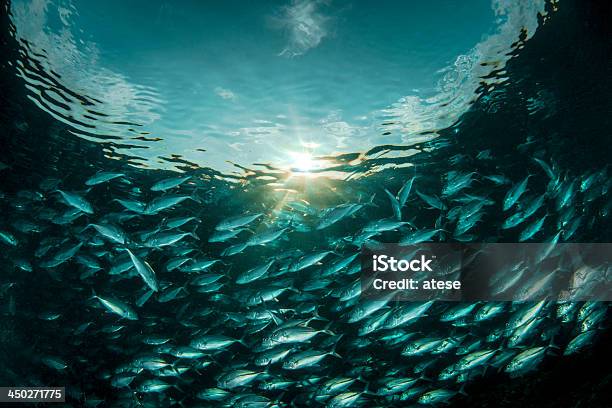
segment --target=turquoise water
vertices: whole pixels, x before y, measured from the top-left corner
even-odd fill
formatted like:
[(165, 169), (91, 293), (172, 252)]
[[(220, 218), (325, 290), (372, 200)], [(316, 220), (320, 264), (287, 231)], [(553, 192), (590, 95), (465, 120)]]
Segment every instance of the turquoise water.
[[(606, 406), (609, 373), (609, 304), (604, 302), (368, 302), (360, 299), (360, 247), (387, 242), (413, 242), (420, 236), (431, 242), (609, 242), (611, 237), (609, 76), (611, 43), (605, 4), (581, 2), (461, 2), (393, 3), (314, 1), (204, 4), (199, 2), (50, 2), (40, 0), (3, 3), (0, 130), (4, 149), (0, 149), (0, 349), (0, 385), (66, 386), (67, 406), (332, 406)], [(527, 179), (525, 191), (510, 205), (507, 196)], [(527, 213), (518, 224), (508, 228), (511, 217)]]
[[(483, 61), (502, 60), (524, 25), (534, 31), (541, 5), (529, 5), (526, 13), (481, 1), (464, 4), (448, 1), (408, 4), (397, 2), (381, 7), (371, 1), (355, 4), (336, 2), (260, 2), (246, 7), (239, 2), (212, 5), (200, 2), (184, 2), (175, 7), (163, 2), (44, 2), (14, 1), (10, 7), (17, 38), (28, 42), (31, 54), (38, 54), (46, 72), (60, 77), (50, 92), (31, 91), (42, 108), (71, 126), (83, 138), (141, 147), (130, 152), (151, 167), (170, 167), (158, 160), (173, 153), (197, 164), (227, 173), (240, 171), (227, 161), (250, 168), (261, 162), (286, 169), (299, 162), (302, 156), (314, 157), (363, 152), (378, 145), (409, 143), (436, 136), (436, 131), (451, 124), (473, 102)], [(60, 85), (90, 100), (92, 105), (84, 111), (80, 102), (60, 89)], [(334, 162), (314, 160), (316, 169), (330, 167)], [(36, 85), (40, 78), (25, 71), (21, 75)], [(381, 123), (394, 121), (393, 129), (381, 128)], [(112, 151), (126, 152), (125, 146)]]

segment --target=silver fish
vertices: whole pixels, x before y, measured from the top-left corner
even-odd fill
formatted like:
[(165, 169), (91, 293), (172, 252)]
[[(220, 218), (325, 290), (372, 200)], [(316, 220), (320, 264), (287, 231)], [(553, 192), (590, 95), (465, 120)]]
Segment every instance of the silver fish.
[(133, 252), (126, 248), (125, 249), (129, 255), (132, 262), (138, 273), (153, 292), (159, 291), (159, 285), (155, 273), (149, 264), (145, 261), (140, 260), (137, 256), (132, 253)]

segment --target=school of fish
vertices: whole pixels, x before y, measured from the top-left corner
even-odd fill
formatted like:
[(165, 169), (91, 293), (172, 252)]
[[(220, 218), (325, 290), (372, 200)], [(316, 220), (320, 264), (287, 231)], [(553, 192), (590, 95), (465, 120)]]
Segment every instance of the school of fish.
[[(536, 157), (523, 176), (458, 170), (465, 158), (453, 157), (457, 170), (448, 171), (436, 185), (415, 167), (401, 180), (392, 180), (371, 194), (358, 192), (352, 201), (341, 199), (323, 208), (298, 195), (275, 196), (233, 212), (229, 199), (224, 217), (214, 219), (207, 208), (215, 194), (198, 174), (167, 175), (143, 185), (130, 171), (83, 174), (81, 184), (65, 185), (61, 178), (43, 177), (35, 188), (2, 194), (3, 215), (0, 236), (4, 272), (0, 281), (1, 313), (35, 325), (39, 338), (24, 345), (32, 365), (66, 386), (69, 397), (91, 407), (111, 400), (115, 406), (215, 406), (242, 407), (323, 406), (329, 407), (439, 405), (465, 393), (464, 386), (491, 371), (517, 376), (537, 368), (544, 359), (577, 353), (593, 343), (608, 320), (607, 302), (397, 302), (391, 299), (360, 300), (360, 247), (381, 242), (417, 243), (456, 241), (570, 242), (581, 237), (599, 220), (608, 219), (612, 201), (607, 194), (611, 184), (608, 167), (577, 175), (557, 167), (552, 160)], [(507, 288), (520, 284), (520, 266), (494, 275)], [(503, 221), (492, 230), (486, 217), (503, 214)], [(24, 377), (8, 370), (17, 382)]]

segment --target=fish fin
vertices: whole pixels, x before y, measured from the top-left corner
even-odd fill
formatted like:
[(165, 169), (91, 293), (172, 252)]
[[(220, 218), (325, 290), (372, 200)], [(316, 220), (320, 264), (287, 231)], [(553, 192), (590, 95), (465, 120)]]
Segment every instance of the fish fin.
[(333, 356), (342, 359), (342, 358), (336, 351), (336, 349), (338, 345), (340, 340), (344, 335), (345, 334), (341, 334), (339, 335), (338, 335), (336, 340), (331, 350), (328, 354), (331, 356)]
[(177, 319), (177, 320), (181, 320), (184, 315), (186, 312), (189, 306), (189, 303), (185, 303), (178, 311), (176, 315)]
[(174, 388), (180, 392), (184, 395), (188, 395), (177, 385), (175, 384), (170, 387)]
[(276, 315), (275, 313), (271, 311), (270, 314), (274, 323), (278, 326), (282, 325), (284, 323), (282, 319), (277, 316)]
[(550, 349), (561, 350), (561, 347), (556, 345), (554, 342), (554, 336), (553, 336), (550, 341), (547, 347), (547, 349)]
[(141, 297), (141, 298), (144, 297), (144, 301), (140, 302), (140, 298), (136, 301), (136, 305), (139, 307), (141, 307), (152, 297), (153, 293), (147, 294), (148, 292), (152, 292), (154, 291), (150, 290), (146, 292)]
[(375, 396), (379, 395), (377, 393), (370, 390), (370, 385), (372, 384), (368, 381), (364, 380), (362, 381), (366, 383), (366, 386), (363, 391), (363, 395), (370, 395)]
[[(291, 288), (288, 288), (286, 289), (295, 293), (298, 293), (299, 295), (300, 291), (298, 289), (290, 287)], [(278, 301), (278, 299), (274, 299), (277, 301)]]
[(427, 377), (425, 373), (423, 372), (418, 379), (421, 380), (430, 382), (435, 381), (431, 378)]
[(488, 364), (484, 364), (482, 374), (481, 372), (481, 376), (483, 376), (483, 378), (486, 374), (487, 370), (489, 366)]
[(199, 204), (204, 204), (204, 202), (197, 194), (200, 187), (198, 187), (196, 186), (193, 191), (190, 195), (189, 198)]
[(334, 336), (336, 335), (333, 331), (329, 330), (333, 322), (334, 321), (330, 321), (324, 328), (321, 332), (324, 333)]
[(317, 309), (316, 307), (312, 318), (309, 319), (309, 321), (314, 320), (324, 321), (328, 321), (330, 320), (319, 315), (318, 311), (318, 307)]

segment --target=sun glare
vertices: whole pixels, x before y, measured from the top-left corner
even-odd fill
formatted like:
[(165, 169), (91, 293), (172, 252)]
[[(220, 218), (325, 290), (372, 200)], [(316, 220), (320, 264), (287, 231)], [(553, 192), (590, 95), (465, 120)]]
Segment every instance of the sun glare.
[(307, 173), (318, 168), (319, 165), (312, 155), (306, 152), (293, 152), (289, 154), (291, 160), (290, 163), (290, 168), (292, 172)]

